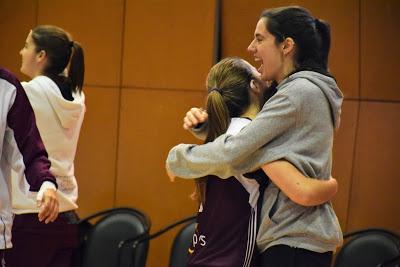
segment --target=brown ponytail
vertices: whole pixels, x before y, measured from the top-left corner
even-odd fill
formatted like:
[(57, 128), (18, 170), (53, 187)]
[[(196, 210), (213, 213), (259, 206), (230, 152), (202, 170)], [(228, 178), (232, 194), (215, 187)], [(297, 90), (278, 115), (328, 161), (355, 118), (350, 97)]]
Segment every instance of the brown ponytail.
[[(208, 119), (208, 133), (205, 142), (211, 142), (220, 135), (226, 132), (229, 126), (230, 120), (229, 112), (222, 95), (220, 90), (216, 88), (213, 88), (207, 97), (206, 103), (207, 113), (209, 114)], [(200, 203), (205, 203), (205, 194), (207, 181), (207, 177), (203, 177), (195, 180), (195, 191), (192, 195), (192, 198)]]
[(84, 80), (84, 55), (83, 50), (80, 44), (72, 40), (68, 33), (64, 30), (58, 27), (50, 25), (41, 25), (34, 28), (31, 35), (37, 52), (45, 51), (48, 61), (43, 74), (58, 82), (64, 71), (69, 64), (68, 78), (64, 79), (64, 83), (67, 83), (71, 94), (76, 91), (81, 92)]
[[(206, 108), (208, 115), (208, 132), (205, 143), (210, 142), (226, 132), (229, 126), (232, 117), (239, 117), (247, 110), (250, 105), (250, 83), (252, 79), (256, 79), (253, 74), (250, 68), (242, 59), (231, 57), (222, 60), (211, 68), (207, 78), (207, 86), (208, 94), (206, 102)], [(191, 197), (201, 203), (205, 203), (206, 186), (208, 177), (206, 176), (195, 180), (195, 191)]]
[(72, 43), (73, 52), (72, 50), (72, 56), (71, 56), (69, 69), (68, 76), (70, 78), (71, 82), (71, 88), (73, 92), (76, 92), (76, 90), (81, 93), (84, 81), (84, 74), (85, 70), (84, 65), (84, 57), (83, 50), (79, 43), (75, 41), (70, 43)]

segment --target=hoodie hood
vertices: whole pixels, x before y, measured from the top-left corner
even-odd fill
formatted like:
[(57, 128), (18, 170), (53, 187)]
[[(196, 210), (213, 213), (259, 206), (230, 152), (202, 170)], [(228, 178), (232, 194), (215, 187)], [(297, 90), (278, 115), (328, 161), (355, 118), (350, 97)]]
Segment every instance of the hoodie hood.
[(23, 84), (24, 88), (27, 87), (44, 88), (48, 88), (51, 90), (44, 90), (42, 91), (45, 96), (48, 100), (59, 120), (62, 127), (68, 129), (75, 126), (78, 122), (82, 114), (85, 110), (85, 97), (83, 92), (79, 93), (73, 93), (74, 100), (72, 101), (66, 100), (62, 95), (56, 83), (52, 80), (46, 76), (39, 76), (29, 82)]
[(329, 103), (332, 119), (335, 129), (338, 129), (340, 125), (341, 108), (343, 100), (343, 94), (337, 85), (336, 81), (331, 77), (312, 71), (301, 71), (295, 73), (291, 75), (282, 82), (278, 87), (278, 90), (281, 85), (291, 81), (298, 78), (304, 78), (308, 80), (315, 85), (323, 92)]

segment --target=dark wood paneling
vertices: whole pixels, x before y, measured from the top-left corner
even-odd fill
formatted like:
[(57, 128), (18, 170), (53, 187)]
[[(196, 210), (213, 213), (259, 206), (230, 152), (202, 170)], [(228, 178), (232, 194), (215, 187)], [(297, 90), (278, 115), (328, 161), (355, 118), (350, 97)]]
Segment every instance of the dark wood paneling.
[(166, 88), (203, 90), (205, 78), (212, 63), (213, 47), (214, 1), (210, 0), (190, 2), (182, 0), (165, 1), (157, 0), (149, 1), (127, 1), (126, 12), (123, 76), (123, 85), (128, 87), (165, 89)]
[[(174, 183), (170, 182), (165, 171), (165, 161), (169, 150), (176, 144), (199, 142), (182, 128), (182, 120), (184, 115), (189, 108), (203, 104), (203, 92), (195, 92), (138, 89), (122, 89), (121, 116), (118, 152), (118, 167), (117, 198), (116, 205), (121, 206), (132, 206), (140, 209), (149, 215), (152, 221), (152, 227), (154, 231), (173, 221), (195, 213), (196, 205), (189, 197), (193, 189), (193, 181), (179, 180)], [(148, 266), (167, 266), (169, 255), (169, 247), (172, 241), (172, 233), (152, 241), (147, 267)]]
[(400, 24), (400, 19), (398, 12), (400, 9), (400, 1), (396, 0), (365, 0), (361, 2), (361, 91), (361, 96), (363, 99), (386, 100), (391, 100), (400, 101), (400, 88), (398, 79), (400, 52), (399, 48), (400, 38), (399, 32)]
[(123, 0), (115, 0), (111, 1), (107, 0), (86, 1), (76, 0), (39, 0), (39, 5), (38, 24), (53, 24), (63, 28), (71, 33), (74, 39), (82, 44), (85, 54), (86, 68), (85, 79), (85, 83), (89, 85), (111, 86), (115, 87), (119, 86), (120, 80), (121, 56), (122, 29), (123, 17)]
[(332, 176), (337, 179), (339, 185), (339, 189), (337, 194), (333, 200), (334, 209), (337, 215), (343, 231), (346, 231), (346, 225), (348, 213), (348, 204), (350, 196), (353, 160), (354, 154), (355, 138), (357, 125), (358, 111), (359, 105), (358, 101), (344, 101), (342, 111), (340, 128), (335, 135), (333, 151), (333, 167)]
[(400, 103), (393, 104), (387, 103), (375, 103), (361, 102), (359, 128), (357, 132), (356, 155), (354, 165), (354, 173), (350, 201), (348, 227), (349, 231), (367, 227), (381, 227), (400, 231), (399, 194), (399, 170), (400, 154), (399, 150), (400, 146), (400, 126), (399, 122), (400, 114)]
[(79, 197), (78, 201), (79, 207), (79, 215), (84, 216), (106, 208), (110, 208), (114, 205), (115, 193), (115, 181), (117, 130), (118, 102), (118, 88), (112, 88), (90, 87), (92, 88), (84, 88), (87, 108), (80, 137), (75, 163), (76, 176), (79, 187)]
[(27, 0), (0, 0), (0, 32), (1, 36), (0, 41), (0, 66), (4, 67), (15, 73), (20, 80), (26, 80), (29, 78), (20, 73), (21, 59), (19, 52), (23, 47), (27, 36), (29, 32), (36, 24), (37, 1)]

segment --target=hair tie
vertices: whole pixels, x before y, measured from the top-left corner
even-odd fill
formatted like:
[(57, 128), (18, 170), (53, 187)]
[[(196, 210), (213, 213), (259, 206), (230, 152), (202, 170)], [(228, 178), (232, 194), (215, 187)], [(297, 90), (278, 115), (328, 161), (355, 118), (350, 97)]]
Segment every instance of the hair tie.
[(69, 45), (71, 48), (74, 46), (74, 42), (72, 41), (71, 42), (70, 40)]
[(219, 88), (215, 87), (211, 89), (209, 93), (214, 92), (212, 91), (216, 91), (221, 95), (223, 95), (223, 91)]

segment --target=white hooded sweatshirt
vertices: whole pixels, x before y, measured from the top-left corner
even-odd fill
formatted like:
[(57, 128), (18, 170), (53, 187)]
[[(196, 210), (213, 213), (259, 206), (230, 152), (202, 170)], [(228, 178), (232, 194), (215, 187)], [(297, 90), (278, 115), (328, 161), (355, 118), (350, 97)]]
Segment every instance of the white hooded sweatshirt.
[[(55, 82), (46, 76), (38, 76), (30, 81), (21, 83), (24, 88), (35, 113), (37, 126), (44, 144), (48, 153), (51, 164), (50, 170), (56, 178), (58, 186), (57, 194), (60, 205), (59, 211), (62, 212), (76, 209), (78, 207), (76, 203), (78, 195), (78, 188), (76, 179), (74, 173), (74, 162), (80, 131), (84, 116), (85, 110), (85, 97), (83, 92), (73, 94), (74, 100), (70, 101), (64, 99), (58, 87)], [(20, 182), (24, 183), (17, 186), (13, 186), (12, 199), (13, 212), (16, 214), (33, 213), (38, 213), (39, 209), (36, 204), (37, 198), (37, 193), (29, 191), (29, 186), (25, 180), (20, 178), (23, 172), (13, 172), (12, 177), (13, 183)]]

